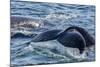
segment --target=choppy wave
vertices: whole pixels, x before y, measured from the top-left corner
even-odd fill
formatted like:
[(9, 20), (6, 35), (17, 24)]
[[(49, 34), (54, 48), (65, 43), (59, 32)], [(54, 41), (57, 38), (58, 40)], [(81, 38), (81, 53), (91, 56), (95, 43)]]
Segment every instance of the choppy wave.
[(32, 38), (36, 35), (42, 32), (49, 30), (55, 29), (59, 29), (63, 30), (69, 27), (74, 25), (82, 27), (86, 29), (91, 35), (95, 37), (95, 6), (84, 5), (80, 5), (64, 4), (49, 3), (33, 2), (17, 1), (19, 0), (15, 1), (11, 1), (11, 66), (20, 65), (33, 65), (44, 64), (48, 64), (53, 63), (51, 64), (58, 63), (63, 63), (87, 61), (94, 61), (95, 59), (95, 51), (94, 47), (88, 50), (88, 56), (84, 51), (84, 54), (80, 55), (78, 49), (74, 49), (65, 47), (63, 46), (55, 40), (45, 42), (41, 42), (37, 43), (32, 42)]

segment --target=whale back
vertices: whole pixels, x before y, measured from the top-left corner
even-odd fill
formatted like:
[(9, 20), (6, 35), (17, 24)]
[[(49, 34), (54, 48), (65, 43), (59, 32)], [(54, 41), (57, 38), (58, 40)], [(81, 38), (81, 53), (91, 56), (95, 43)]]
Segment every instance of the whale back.
[(33, 18), (25, 17), (15, 16), (11, 16), (10, 20), (11, 18), (11, 23), (18, 23), (23, 22), (34, 21), (34, 19)]
[(86, 45), (84, 38), (78, 33), (76, 32), (65, 32), (61, 34), (60, 35), (57, 39), (57, 41), (61, 43), (62, 45), (66, 47), (77, 48), (80, 50), (80, 53), (83, 53), (84, 49)]
[(67, 31), (71, 29), (75, 29), (76, 30), (81, 34), (82, 34), (82, 35), (84, 38), (86, 42), (86, 46), (88, 47), (94, 45), (95, 45), (95, 39), (84, 29), (80, 27), (74, 26), (68, 28), (64, 31)]
[(34, 37), (32, 41), (35, 42), (41, 42), (46, 41), (53, 40), (57, 38), (61, 31), (62, 30), (49, 30), (51, 31), (47, 31), (39, 34)]

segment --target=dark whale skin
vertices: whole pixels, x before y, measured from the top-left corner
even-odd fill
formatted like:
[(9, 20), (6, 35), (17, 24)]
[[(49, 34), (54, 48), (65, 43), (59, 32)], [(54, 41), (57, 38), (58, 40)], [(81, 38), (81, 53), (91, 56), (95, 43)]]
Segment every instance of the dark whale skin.
[(41, 33), (38, 35), (34, 37), (32, 41), (35, 42), (40, 42), (52, 40), (57, 39), (58, 36), (61, 31), (62, 30), (51, 30), (49, 31), (48, 31)]
[(81, 36), (82, 35), (76, 32), (64, 32), (64, 33), (60, 35), (57, 39), (57, 41), (61, 43), (62, 45), (66, 47), (77, 48), (80, 50), (80, 53), (83, 53), (85, 46), (86, 46), (84, 38)]
[(67, 31), (71, 29), (74, 29), (78, 31), (84, 38), (86, 42), (86, 47), (91, 47), (89, 46), (95, 45), (95, 39), (83, 28), (77, 26), (73, 26), (68, 28), (64, 31)]
[(32, 41), (35, 42), (42, 42), (51, 40), (55, 40), (55, 39), (64, 46), (66, 47), (77, 48), (80, 50), (80, 54), (82, 54), (86, 47), (91, 47), (89, 46), (95, 45), (95, 41), (93, 37), (83, 28), (75, 26), (72, 26), (63, 31), (61, 30), (52, 30), (41, 33), (34, 37)]

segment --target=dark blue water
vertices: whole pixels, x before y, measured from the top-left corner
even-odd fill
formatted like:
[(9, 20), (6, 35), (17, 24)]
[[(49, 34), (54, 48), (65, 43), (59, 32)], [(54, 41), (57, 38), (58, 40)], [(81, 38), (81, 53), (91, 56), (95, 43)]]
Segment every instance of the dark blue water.
[[(19, 65), (31, 65), (44, 64), (48, 64), (53, 63), (51, 64), (58, 63), (67, 63), (71, 62), (88, 61), (94, 61), (95, 59), (95, 54), (94, 47), (88, 50), (88, 56), (84, 53), (83, 55), (79, 55), (77, 49), (67, 48), (66, 46), (66, 48), (56, 41), (56, 40), (44, 42), (38, 43), (31, 42), (32, 39), (35, 35), (45, 31), (55, 29), (59, 29), (63, 30), (71, 26), (75, 25), (81, 27), (82, 27), (88, 31), (94, 38), (95, 36), (95, 6), (89, 5), (81, 5), (69, 4), (51, 3), (33, 2), (17, 1), (19, 0), (15, 1), (11, 1), (11, 16), (19, 18), (25, 18), (27, 19), (22, 21), (18, 21), (18, 18), (16, 21), (12, 22), (11, 23), (11, 59), (11, 64), (12, 66)], [(25, 21), (27, 20), (28, 18), (28, 21)]]

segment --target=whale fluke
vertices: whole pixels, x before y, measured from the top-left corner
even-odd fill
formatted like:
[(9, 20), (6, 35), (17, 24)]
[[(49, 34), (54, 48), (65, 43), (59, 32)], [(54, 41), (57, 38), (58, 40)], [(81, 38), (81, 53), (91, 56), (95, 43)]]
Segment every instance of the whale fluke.
[(84, 29), (80, 27), (76, 26), (73, 26), (68, 28), (64, 31), (67, 31), (73, 29), (77, 30), (80, 34), (81, 33), (84, 38), (86, 42), (86, 46), (88, 47), (94, 45), (95, 45), (95, 39)]
[(78, 48), (80, 52), (80, 54), (82, 54), (85, 48), (85, 44), (86, 45), (84, 38), (81, 36), (82, 35), (76, 32), (64, 32), (64, 33), (60, 35), (57, 39), (57, 41), (61, 43), (63, 46), (68, 47), (74, 48)]
[(32, 41), (35, 42), (42, 42), (56, 39), (56, 40), (64, 46), (66, 47), (77, 48), (79, 49), (81, 55), (84, 51), (85, 49), (85, 48), (90, 46), (95, 45), (95, 41), (93, 37), (84, 29), (80, 27), (75, 26), (71, 26), (73, 27), (70, 27), (63, 31), (61, 30), (52, 30), (41, 33), (35, 36)]

